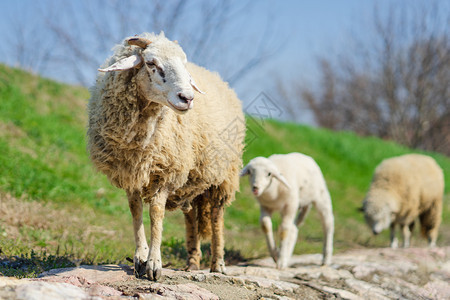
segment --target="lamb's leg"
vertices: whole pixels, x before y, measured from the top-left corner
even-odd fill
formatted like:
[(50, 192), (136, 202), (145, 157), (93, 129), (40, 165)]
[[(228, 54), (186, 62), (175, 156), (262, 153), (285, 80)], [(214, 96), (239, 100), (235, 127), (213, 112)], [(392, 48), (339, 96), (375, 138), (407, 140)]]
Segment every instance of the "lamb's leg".
[(131, 192), (127, 190), (127, 194), (129, 205), (130, 211), (132, 215), (133, 219), (133, 224), (135, 243), (136, 247), (134, 256), (133, 260), (134, 264), (134, 273), (136, 277), (140, 277), (144, 275), (149, 251), (148, 245), (146, 239), (144, 230), (142, 212), (143, 214), (143, 204), (142, 200), (138, 191)]
[(334, 221), (334, 218), (332, 210), (331, 199), (321, 202), (316, 203), (316, 208), (320, 216), (323, 229), (324, 236), (323, 255), (322, 265), (329, 265), (331, 262), (331, 260), (333, 249)]
[(403, 241), (403, 248), (406, 248), (410, 246), (410, 242), (411, 232), (409, 226), (410, 225), (401, 225)]
[(294, 249), (298, 234), (298, 229), (293, 223), (283, 225), (281, 223), (280, 230), (280, 247), (278, 259), (277, 264), (277, 269), (283, 269), (287, 268)]
[(278, 259), (277, 264), (277, 269), (283, 269), (287, 268), (289, 262), (291, 257), (297, 240), (298, 230), (294, 223), (295, 215), (297, 209), (293, 209), (288, 207), (281, 212), (281, 217), (282, 219), (279, 231), (280, 235), (280, 247)]
[(261, 207), (260, 222), (261, 227), (266, 239), (266, 241), (270, 254), (274, 261), (276, 263), (278, 259), (278, 256), (274, 239), (272, 225), (271, 217), (271, 213)]
[(395, 223), (391, 223), (390, 228), (390, 247), (393, 248), (397, 248), (398, 246), (398, 240), (396, 236), (396, 225)]
[(298, 227), (302, 225), (305, 219), (305, 218), (309, 212), (311, 208), (311, 205), (307, 205), (300, 208), (300, 211), (295, 221), (296, 226)]
[(164, 214), (165, 212), (165, 206), (168, 194), (166, 191), (161, 191), (151, 199), (150, 204), (151, 235), (150, 251), (149, 254), (146, 268), (146, 272), (149, 279), (155, 281), (160, 278), (162, 269), (161, 252), (160, 250), (161, 246), (162, 235)]
[(224, 259), (224, 241), (223, 237), (224, 215), (224, 209), (223, 205), (219, 205), (211, 207), (211, 225), (212, 229), (211, 246), (211, 267), (210, 272), (216, 272), (225, 273), (226, 269)]
[(186, 232), (186, 243), (188, 254), (187, 266), (187, 270), (200, 270), (201, 251), (200, 244), (200, 239), (198, 233), (197, 211), (197, 207), (195, 205), (190, 211), (184, 214), (185, 218)]

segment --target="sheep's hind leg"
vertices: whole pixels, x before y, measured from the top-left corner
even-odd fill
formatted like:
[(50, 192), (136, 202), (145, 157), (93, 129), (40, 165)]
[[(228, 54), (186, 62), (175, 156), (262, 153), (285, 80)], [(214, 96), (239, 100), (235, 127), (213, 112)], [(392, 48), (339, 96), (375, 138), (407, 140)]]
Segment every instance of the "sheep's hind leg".
[(165, 206), (168, 194), (168, 193), (164, 191), (160, 191), (157, 195), (152, 198), (150, 202), (151, 235), (150, 249), (146, 267), (146, 273), (149, 280), (158, 280), (161, 276), (162, 269), (161, 250), (160, 252), (161, 245), (163, 225), (163, 221), (165, 212)]
[(200, 268), (201, 253), (200, 244), (200, 240), (198, 232), (197, 209), (196, 205), (188, 212), (183, 213), (185, 217), (186, 233), (186, 243), (188, 254), (187, 266), (187, 270), (199, 270)]
[(130, 211), (132, 215), (133, 219), (133, 224), (135, 243), (136, 247), (134, 256), (133, 260), (134, 264), (134, 273), (137, 278), (142, 277), (145, 273), (146, 266), (149, 249), (146, 239), (145, 234), (143, 223), (143, 204), (142, 200), (138, 191), (131, 192), (127, 190), (127, 194), (129, 205)]
[(211, 223), (212, 227), (211, 248), (211, 253), (212, 257), (211, 260), (211, 272), (216, 272), (225, 273), (226, 270), (224, 260), (224, 241), (223, 237), (224, 215), (224, 209), (223, 205), (219, 205), (211, 207)]
[(439, 229), (441, 223), (442, 209), (442, 200), (438, 201), (434, 201), (434, 205), (431, 206), (429, 210), (419, 215), (421, 227), (422, 234), (428, 239), (428, 247), (435, 247)]
[(329, 265), (331, 262), (333, 250), (334, 223), (334, 216), (332, 211), (331, 200), (329, 200), (323, 203), (319, 201), (316, 205), (321, 221), (324, 235), (323, 254), (322, 265)]
[(306, 217), (310, 210), (312, 205), (310, 203), (309, 205), (301, 207), (299, 210), (300, 210), (296, 218), (295, 223), (297, 227), (300, 227), (303, 223)]

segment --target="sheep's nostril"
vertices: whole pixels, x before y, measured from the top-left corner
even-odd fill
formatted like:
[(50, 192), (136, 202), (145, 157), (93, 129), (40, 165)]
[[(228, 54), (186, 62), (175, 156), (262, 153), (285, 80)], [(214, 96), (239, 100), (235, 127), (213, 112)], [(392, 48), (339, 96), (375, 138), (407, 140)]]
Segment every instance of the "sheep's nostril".
[(193, 97), (189, 97), (182, 93), (178, 93), (178, 97), (182, 100), (188, 103), (189, 104), (193, 99)]

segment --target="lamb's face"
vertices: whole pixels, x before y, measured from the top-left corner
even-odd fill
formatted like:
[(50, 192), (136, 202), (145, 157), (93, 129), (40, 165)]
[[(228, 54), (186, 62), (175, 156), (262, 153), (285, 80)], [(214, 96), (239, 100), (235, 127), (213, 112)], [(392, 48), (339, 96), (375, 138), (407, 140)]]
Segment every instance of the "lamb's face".
[(142, 52), (143, 64), (137, 75), (137, 80), (140, 91), (149, 101), (157, 102), (167, 106), (179, 114), (184, 113), (193, 108), (194, 103), (194, 91), (192, 79), (186, 67), (187, 59), (185, 54), (179, 45), (166, 39), (165, 41), (152, 43)]
[(249, 182), (252, 189), (253, 194), (257, 197), (264, 193), (264, 191), (268, 188), (272, 181), (274, 176), (277, 171), (274, 167), (272, 162), (266, 158), (262, 157), (256, 157), (249, 162), (249, 164), (245, 167), (241, 176), (245, 175), (249, 175)]
[(368, 225), (372, 230), (375, 235), (379, 234), (383, 230), (388, 228), (392, 222), (394, 218), (394, 214), (392, 213), (390, 208), (386, 205), (379, 205), (380, 203), (369, 201), (366, 199), (363, 204), (363, 208), (365, 220)]

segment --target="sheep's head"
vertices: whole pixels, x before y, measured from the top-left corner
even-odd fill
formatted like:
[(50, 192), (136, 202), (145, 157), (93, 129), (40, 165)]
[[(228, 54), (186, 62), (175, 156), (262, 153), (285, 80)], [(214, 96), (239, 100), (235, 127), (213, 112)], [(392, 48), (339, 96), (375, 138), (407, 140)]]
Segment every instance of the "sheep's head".
[(241, 172), (240, 176), (249, 176), (249, 180), (252, 191), (255, 196), (260, 196), (269, 187), (272, 182), (273, 178), (279, 181), (283, 184), (288, 188), (290, 188), (290, 186), (286, 179), (279, 171), (275, 164), (270, 160), (264, 157), (256, 157), (249, 162), (244, 168)]
[[(381, 233), (385, 228), (386, 230), (395, 219), (395, 214), (392, 209), (391, 205), (388, 204), (386, 200), (390, 200), (388, 195), (372, 195), (369, 193), (364, 200), (362, 208), (366, 222), (371, 229), (375, 235)], [(380, 196), (383, 199), (379, 199)]]
[(136, 47), (134, 53), (116, 62), (110, 66), (99, 71), (105, 72), (129, 70), (134, 68), (138, 69), (136, 76), (139, 91), (147, 100), (165, 105), (169, 107), (177, 113), (182, 114), (193, 108), (194, 90), (203, 93), (196, 85), (193, 79), (186, 68), (187, 60), (186, 55), (177, 42), (170, 41), (161, 34), (158, 38), (153, 41), (142, 37), (135, 37), (127, 39), (126, 42), (129, 46)]

